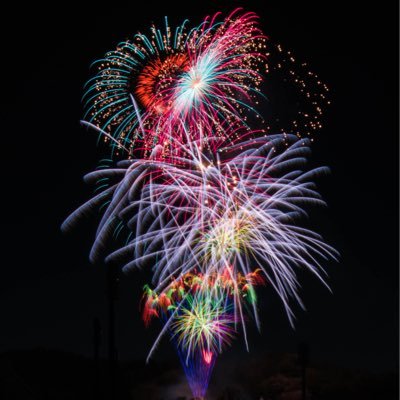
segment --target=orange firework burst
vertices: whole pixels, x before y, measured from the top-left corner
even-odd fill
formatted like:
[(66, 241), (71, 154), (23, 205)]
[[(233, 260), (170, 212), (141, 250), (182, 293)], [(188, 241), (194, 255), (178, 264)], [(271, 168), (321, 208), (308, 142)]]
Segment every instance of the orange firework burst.
[(142, 104), (147, 108), (153, 108), (156, 113), (162, 113), (171, 107), (171, 100), (165, 100), (169, 98), (168, 93), (176, 82), (180, 74), (186, 71), (188, 67), (188, 57), (184, 54), (170, 54), (164, 60), (157, 58), (144, 67), (137, 79), (137, 84), (135, 89), (135, 93)]

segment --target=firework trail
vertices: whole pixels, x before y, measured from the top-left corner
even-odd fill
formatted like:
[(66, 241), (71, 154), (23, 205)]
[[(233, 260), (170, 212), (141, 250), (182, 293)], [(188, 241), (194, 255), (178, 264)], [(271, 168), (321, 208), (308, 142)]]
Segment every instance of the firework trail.
[[(301, 68), (296, 71), (294, 57), (277, 45), (273, 53), (257, 23), (257, 15), (237, 9), (223, 19), (219, 12), (189, 31), (187, 21), (172, 31), (166, 19), (163, 31), (152, 26), (150, 35), (137, 34), (132, 41), (124, 42), (96, 63), (97, 74), (88, 82), (84, 96), (85, 113), (84, 124), (98, 132), (119, 160), (115, 164), (111, 160), (85, 176), (85, 182), (97, 185), (96, 194), (67, 218), (62, 227), (66, 231), (84, 216), (102, 213), (90, 254), (91, 262), (119, 263), (127, 273), (137, 268), (152, 270), (152, 285), (146, 285), (142, 301), (143, 320), (146, 326), (156, 317), (164, 325), (149, 353), (149, 359), (165, 335), (175, 346), (194, 396), (204, 398), (217, 356), (241, 333), (248, 348), (246, 323), (251, 318), (260, 329), (256, 287), (262, 285), (271, 286), (280, 298), (291, 325), (294, 319), (292, 302), (302, 305), (296, 271), (307, 270), (327, 286), (323, 262), (337, 258), (337, 253), (316, 233), (299, 225), (310, 205), (325, 206), (314, 184), (315, 178), (328, 170), (322, 167), (309, 170), (305, 167), (310, 151), (310, 139), (302, 137), (321, 127), (320, 117), (327, 100), (327, 89), (317, 76)], [(305, 111), (295, 111), (296, 119), (279, 129), (269, 117), (268, 125), (255, 108), (263, 96), (261, 89), (264, 72), (280, 71), (285, 63), (289, 63), (289, 80), (309, 99)], [(129, 232), (124, 242), (114, 240), (124, 231)], [(315, 93), (310, 88), (310, 80), (323, 90)]]

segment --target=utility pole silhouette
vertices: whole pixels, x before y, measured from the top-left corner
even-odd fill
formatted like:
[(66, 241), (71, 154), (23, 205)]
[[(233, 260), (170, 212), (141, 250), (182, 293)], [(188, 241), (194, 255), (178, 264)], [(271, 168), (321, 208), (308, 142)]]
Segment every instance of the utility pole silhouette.
[(100, 380), (99, 359), (101, 340), (101, 325), (100, 321), (97, 317), (93, 319), (93, 336), (94, 366), (93, 399), (95, 400), (99, 399), (100, 395), (100, 391), (99, 386)]
[(306, 376), (306, 369), (308, 364), (309, 358), (309, 347), (307, 343), (305, 342), (300, 342), (298, 346), (298, 358), (301, 369), (302, 379), (302, 400), (306, 400), (307, 395), (306, 391), (307, 387)]
[(106, 264), (107, 272), (107, 284), (108, 288), (107, 292), (108, 304), (108, 353), (109, 375), (109, 399), (112, 400), (116, 399), (117, 390), (116, 384), (118, 355), (116, 346), (115, 335), (115, 303), (118, 298), (118, 286), (119, 282), (118, 273), (118, 269), (113, 264)]

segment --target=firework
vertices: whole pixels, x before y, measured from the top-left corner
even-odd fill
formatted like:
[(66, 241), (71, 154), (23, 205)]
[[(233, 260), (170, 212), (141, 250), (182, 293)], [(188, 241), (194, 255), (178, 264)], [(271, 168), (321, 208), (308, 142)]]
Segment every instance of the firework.
[[(83, 100), (86, 109), (83, 124), (95, 130), (111, 147), (113, 155), (120, 161), (102, 160), (97, 170), (86, 175), (84, 181), (97, 185), (95, 196), (71, 214), (62, 226), (65, 231), (82, 217), (99, 211), (102, 215), (90, 254), (91, 261), (119, 262), (125, 272), (139, 268), (152, 270), (152, 282), (146, 286), (142, 301), (142, 316), (146, 326), (157, 317), (162, 323), (162, 329), (149, 353), (150, 359), (164, 334), (169, 336), (176, 349), (195, 397), (204, 397), (217, 356), (242, 332), (248, 349), (246, 324), (251, 318), (260, 329), (256, 287), (264, 284), (273, 288), (280, 298), (289, 320), (293, 324), (292, 302), (303, 305), (299, 293), (297, 270), (307, 270), (327, 286), (323, 261), (337, 258), (337, 253), (317, 233), (302, 227), (300, 223), (310, 205), (325, 205), (313, 183), (317, 176), (328, 171), (324, 167), (308, 170), (304, 167), (310, 151), (310, 139), (305, 138), (321, 127), (320, 119), (329, 101), (327, 97), (328, 88), (303, 64), (297, 64), (292, 54), (284, 51), (280, 45), (267, 47), (266, 37), (257, 25), (257, 15), (237, 9), (223, 19), (219, 12), (190, 30), (186, 21), (173, 30), (165, 19), (165, 28), (152, 27), (149, 35), (137, 34), (95, 63), (96, 74), (87, 84)], [(303, 111), (296, 108), (285, 127), (270, 106), (266, 122), (256, 109), (260, 99), (264, 72), (292, 85), (299, 96), (305, 98)], [(125, 241), (116, 240), (126, 232)]]
[[(188, 273), (171, 282), (168, 289), (159, 294), (146, 285), (143, 300), (143, 320), (147, 326), (153, 317), (159, 317), (168, 329), (168, 333), (176, 349), (194, 396), (202, 398), (205, 394), (217, 356), (224, 348), (230, 344), (236, 333), (236, 323), (232, 312), (232, 301), (235, 284), (232, 280), (231, 273), (228, 268), (226, 273), (221, 275), (213, 274), (206, 276), (200, 273)], [(249, 276), (239, 276), (241, 296), (245, 297), (251, 291), (250, 287), (254, 284), (262, 282), (257, 271)]]
[[(291, 322), (293, 317), (289, 299), (293, 298), (302, 305), (299, 295), (296, 268), (306, 268), (324, 283), (324, 271), (318, 259), (335, 258), (336, 252), (329, 246), (325, 244), (319, 235), (298, 225), (295, 220), (307, 215), (303, 207), (308, 204), (325, 204), (316, 191), (312, 179), (319, 174), (327, 172), (326, 167), (303, 172), (301, 168), (309, 151), (308, 140), (278, 136), (241, 143), (241, 147), (247, 149), (224, 161), (216, 155), (215, 161), (202, 154), (201, 160), (194, 158), (196, 143), (184, 150), (194, 157), (190, 159), (180, 158), (180, 166), (167, 162), (141, 159), (128, 162), (129, 167), (97, 171), (88, 175), (87, 180), (95, 180), (118, 175), (122, 176), (121, 182), (105, 190), (79, 209), (66, 222), (66, 226), (96, 205), (109, 202), (99, 227), (91, 254), (94, 260), (103, 257), (107, 242), (122, 220), (135, 234), (125, 245), (107, 256), (106, 260), (111, 262), (127, 260), (124, 271), (153, 264), (153, 284), (157, 293), (169, 289), (171, 280), (196, 270), (205, 275), (214, 274), (222, 275), (227, 267), (232, 267), (233, 282), (237, 282), (237, 274), (247, 275), (258, 268), (262, 271), (267, 281), (279, 294)], [(235, 314), (244, 322), (240, 297), (235, 298)], [(226, 154), (233, 154), (237, 149), (233, 146)], [(293, 142), (288, 148), (282, 144), (289, 140)], [(257, 311), (254, 306), (254, 315), (258, 325)]]
[(180, 346), (189, 351), (188, 355), (198, 349), (204, 354), (221, 352), (224, 343), (229, 343), (233, 336), (231, 326), (233, 322), (237, 325), (237, 321), (231, 312), (232, 308), (232, 299), (237, 298), (247, 300), (248, 304), (256, 303), (255, 286), (264, 284), (265, 280), (261, 275), (261, 270), (257, 270), (246, 275), (239, 273), (235, 276), (232, 267), (226, 267), (224, 271), (216, 273), (187, 273), (177, 279), (173, 280), (170, 285), (159, 294), (146, 285), (144, 295), (143, 320), (147, 326), (153, 317), (161, 317), (164, 322), (168, 321), (169, 327)]
[(168, 328), (168, 332), (175, 346), (194, 396), (201, 398), (205, 395), (213, 367), (219, 353), (230, 344), (237, 332), (237, 322), (232, 311), (232, 300), (235, 295), (235, 290), (239, 291), (240, 296), (248, 299), (249, 303), (255, 302), (254, 286), (265, 282), (257, 270), (245, 276), (239, 273), (237, 277), (233, 277), (231, 268), (227, 267), (221, 274), (215, 274), (187, 273), (178, 279), (172, 281), (168, 288), (159, 294), (146, 285), (143, 300), (143, 320), (147, 326), (153, 317), (159, 317)]
[(182, 303), (180, 303), (178, 312), (175, 314), (169, 327), (171, 333), (172, 339), (176, 344), (181, 361), (191, 387), (194, 396), (202, 398), (206, 392), (213, 367), (218, 353), (222, 352), (222, 347), (229, 345), (234, 335), (234, 321), (230, 312), (229, 305), (229, 298), (221, 297), (207, 291), (199, 291), (192, 296), (188, 295)]
[(266, 283), (259, 269), (244, 276), (239, 272), (235, 277), (231, 267), (227, 267), (220, 273), (209, 273), (205, 275), (196, 271), (187, 273), (174, 280), (159, 294), (147, 285), (145, 285), (143, 299), (144, 303), (143, 312), (143, 321), (147, 327), (153, 317), (160, 317), (160, 315), (167, 315), (169, 311), (174, 310), (185, 298), (188, 294), (199, 293), (203, 293), (212, 294), (214, 298), (229, 297), (233, 297), (236, 293), (242, 297), (247, 299), (250, 304), (256, 302), (256, 297), (254, 287)]
[[(162, 153), (166, 158), (177, 152), (176, 141), (187, 141), (187, 132), (192, 140), (202, 137), (225, 137), (227, 129), (234, 133), (233, 127), (246, 127), (246, 112), (251, 110), (258, 116), (252, 104), (255, 97), (260, 96), (259, 85), (262, 79), (260, 68), (265, 68), (265, 38), (257, 25), (257, 16), (253, 13), (244, 13), (237, 9), (222, 20), (219, 14), (207, 18), (199, 25), (188, 32), (187, 21), (174, 30), (170, 28), (166, 18), (163, 30), (152, 26), (150, 35), (136, 34), (132, 40), (120, 43), (116, 49), (94, 63), (96, 75), (88, 81), (83, 99), (86, 110), (84, 120), (88, 124), (101, 132), (105, 141), (110, 143), (117, 153), (124, 149), (131, 153), (136, 149), (142, 155), (148, 156), (156, 145), (162, 145)], [(182, 123), (188, 131), (182, 133)]]

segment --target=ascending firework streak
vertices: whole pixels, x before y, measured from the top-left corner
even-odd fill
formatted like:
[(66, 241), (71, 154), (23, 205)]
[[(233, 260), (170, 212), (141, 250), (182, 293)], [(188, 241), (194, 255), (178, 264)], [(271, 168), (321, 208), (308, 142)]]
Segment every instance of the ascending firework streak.
[[(87, 112), (85, 124), (96, 129), (123, 159), (113, 166), (103, 167), (85, 176), (85, 181), (98, 184), (98, 193), (72, 214), (62, 225), (65, 230), (82, 216), (100, 209), (103, 213), (90, 254), (91, 261), (119, 262), (125, 271), (152, 266), (152, 284), (146, 285), (142, 302), (143, 320), (147, 326), (155, 316), (162, 321), (163, 327), (149, 354), (150, 359), (163, 336), (168, 335), (175, 346), (195, 397), (204, 397), (217, 355), (241, 332), (248, 348), (246, 324), (250, 316), (260, 328), (256, 286), (269, 284), (280, 297), (289, 319), (293, 325), (292, 299), (302, 306), (296, 272), (300, 269), (308, 270), (325, 285), (325, 272), (320, 260), (335, 259), (337, 254), (319, 235), (298, 225), (299, 218), (306, 215), (305, 207), (311, 204), (324, 205), (313, 183), (314, 177), (326, 172), (326, 168), (303, 170), (309, 151), (309, 140), (292, 134), (266, 135), (266, 129), (251, 130), (246, 120), (247, 110), (257, 114), (252, 105), (262, 77), (259, 67), (265, 60), (265, 38), (257, 26), (255, 14), (236, 11), (220, 22), (218, 14), (188, 32), (183, 23), (173, 34), (167, 25), (164, 33), (153, 27), (151, 37), (136, 35), (133, 42), (125, 42), (99, 62), (98, 73), (89, 83), (85, 95)], [(130, 232), (125, 243), (110, 252), (110, 244), (123, 228)], [(319, 127), (319, 122), (306, 120), (307, 128)], [(315, 101), (316, 113), (322, 110)]]

